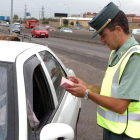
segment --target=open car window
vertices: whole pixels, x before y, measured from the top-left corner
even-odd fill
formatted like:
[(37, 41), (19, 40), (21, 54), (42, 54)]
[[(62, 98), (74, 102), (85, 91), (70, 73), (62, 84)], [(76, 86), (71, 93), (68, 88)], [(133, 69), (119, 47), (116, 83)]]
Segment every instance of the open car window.
[(24, 63), (24, 75), (25, 85), (26, 97), (27, 115), (30, 126), (33, 131), (34, 131), (41, 127), (46, 123), (54, 109), (54, 105), (53, 101), (52, 94), (49, 87), (45, 74), (40, 64), (40, 62), (36, 56), (33, 56)]
[(60, 101), (62, 96), (64, 95), (65, 89), (60, 86), (61, 80), (63, 75), (63, 77), (66, 77), (66, 73), (64, 71), (61, 66), (53, 55), (47, 51), (43, 51), (39, 53), (48, 71), (54, 86), (58, 100), (59, 101)]

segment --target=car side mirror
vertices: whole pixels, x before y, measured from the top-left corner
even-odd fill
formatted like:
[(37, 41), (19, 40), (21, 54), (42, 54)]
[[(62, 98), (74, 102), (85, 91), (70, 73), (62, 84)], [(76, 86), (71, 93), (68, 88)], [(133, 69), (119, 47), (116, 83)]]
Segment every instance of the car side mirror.
[(46, 125), (45, 125), (41, 131), (40, 136), (40, 140), (57, 140), (59, 138), (63, 138), (67, 140), (73, 140), (74, 138), (74, 132), (73, 130), (69, 125), (61, 123), (51, 123)]

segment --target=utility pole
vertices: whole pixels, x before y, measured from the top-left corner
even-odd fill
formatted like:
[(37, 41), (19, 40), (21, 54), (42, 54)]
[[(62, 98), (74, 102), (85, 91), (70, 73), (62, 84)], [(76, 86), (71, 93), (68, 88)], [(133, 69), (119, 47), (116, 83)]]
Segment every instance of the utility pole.
[(42, 21), (44, 18), (44, 6), (42, 6)]
[(11, 16), (10, 29), (10, 35), (12, 33), (12, 29), (13, 19), (13, 0), (11, 0)]
[(26, 22), (26, 17), (27, 9), (27, 5), (25, 3), (25, 20)]
[(40, 12), (42, 11), (39, 11), (39, 25), (40, 23)]

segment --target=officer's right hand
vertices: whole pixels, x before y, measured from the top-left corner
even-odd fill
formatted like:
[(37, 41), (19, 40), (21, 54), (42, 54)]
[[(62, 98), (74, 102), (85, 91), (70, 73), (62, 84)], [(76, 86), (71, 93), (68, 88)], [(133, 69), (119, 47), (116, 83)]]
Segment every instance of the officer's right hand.
[(66, 78), (77, 84), (80, 84), (86, 87), (87, 87), (87, 84), (79, 78), (74, 76), (70, 76)]

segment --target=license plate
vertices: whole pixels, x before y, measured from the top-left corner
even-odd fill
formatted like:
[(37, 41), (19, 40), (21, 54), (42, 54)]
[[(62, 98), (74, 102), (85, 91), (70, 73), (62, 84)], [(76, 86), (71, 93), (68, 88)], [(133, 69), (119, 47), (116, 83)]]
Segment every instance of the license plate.
[(42, 34), (40, 35), (44, 35), (46, 34)]

